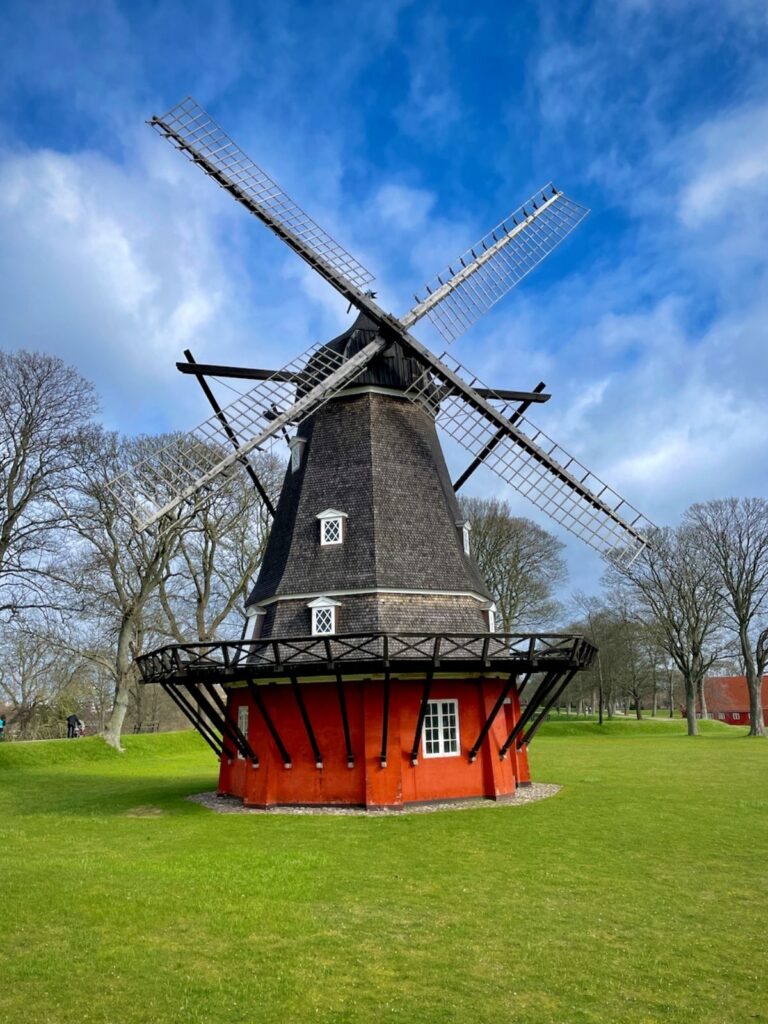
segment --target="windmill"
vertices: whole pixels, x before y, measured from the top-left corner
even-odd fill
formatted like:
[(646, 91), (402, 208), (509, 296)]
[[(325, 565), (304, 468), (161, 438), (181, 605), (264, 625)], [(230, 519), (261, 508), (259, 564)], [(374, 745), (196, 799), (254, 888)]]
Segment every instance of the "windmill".
[[(353, 326), (329, 343), (316, 345), (279, 370), (198, 364), (189, 353), (178, 369), (196, 375), (215, 411), (211, 418), (112, 485), (141, 528), (161, 528), (182, 509), (194, 509), (242, 465), (275, 518), (259, 579), (248, 601), (249, 625), (240, 641), (167, 647), (138, 659), (145, 682), (160, 682), (189, 717), (201, 724), (190, 698), (203, 708), (208, 720), (200, 730), (222, 761), (220, 788), (254, 803), (401, 803), (444, 796), (505, 794), (527, 779), (526, 746), (571, 677), (595, 654), (582, 637), (496, 634), (493, 604), (472, 557), (468, 525), (461, 522), (455, 492), (484, 464), (558, 523), (616, 564), (630, 564), (646, 544), (652, 525), (630, 504), (528, 420), (527, 409), (548, 399), (542, 383), (530, 392), (487, 388), (446, 353), (436, 356), (410, 332), (426, 316), (451, 343), (540, 263), (580, 223), (587, 211), (549, 183), (430, 282), (407, 314), (398, 318), (377, 306), (368, 271), (305, 213), (190, 97), (150, 124), (297, 253), (359, 312)], [(286, 442), (292, 455), (276, 508), (248, 456)], [(452, 484), (447, 474), (436, 427), (468, 451), (473, 460)], [(237, 378), (255, 382), (234, 403), (220, 408), (205, 377)], [(319, 739), (339, 726), (345, 772), (332, 767)], [(213, 683), (224, 683), (229, 698), (224, 702)], [(292, 757), (290, 747), (306, 748), (306, 757)]]

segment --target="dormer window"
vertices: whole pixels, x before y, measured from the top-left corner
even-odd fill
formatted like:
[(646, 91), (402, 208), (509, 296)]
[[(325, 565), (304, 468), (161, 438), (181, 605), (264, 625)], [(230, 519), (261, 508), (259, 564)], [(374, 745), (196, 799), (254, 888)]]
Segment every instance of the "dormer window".
[(497, 607), (495, 603), (488, 603), (484, 608), (488, 630), (489, 633), (495, 633), (496, 631)]
[(288, 442), (291, 453), (291, 468), (292, 472), (296, 472), (299, 468), (302, 461), (303, 451), (306, 444), (306, 438), (296, 435)]
[(255, 640), (260, 636), (261, 630), (266, 613), (265, 609), (255, 605), (251, 605), (245, 607), (246, 621), (246, 626), (244, 636), (244, 640)]
[(457, 525), (461, 532), (462, 544), (463, 550), (465, 554), (470, 555), (471, 551), (470, 544), (470, 538), (471, 526), (470, 522), (467, 520), (462, 522), (458, 522)]
[(342, 545), (344, 539), (345, 525), (344, 521), (348, 518), (346, 513), (333, 509), (328, 509), (317, 515), (320, 526), (320, 544), (324, 546)]
[(314, 600), (307, 605), (311, 613), (311, 631), (313, 636), (331, 635), (337, 632), (338, 624), (338, 609), (341, 603), (331, 598), (322, 597)]

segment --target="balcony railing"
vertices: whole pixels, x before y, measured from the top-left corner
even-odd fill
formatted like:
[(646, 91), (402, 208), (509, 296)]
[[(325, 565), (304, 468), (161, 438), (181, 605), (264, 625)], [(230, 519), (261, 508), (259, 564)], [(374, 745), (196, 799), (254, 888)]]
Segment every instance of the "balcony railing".
[(439, 633), (392, 633), (379, 632), (322, 636), (270, 638), (251, 640), (217, 641), (167, 645), (136, 658), (143, 683), (167, 682), (182, 678), (216, 677), (222, 681), (230, 680), (332, 673), (350, 674), (386, 671), (391, 673), (442, 668), (447, 671), (498, 669), (502, 671), (548, 671), (559, 667), (575, 669), (589, 668), (596, 653), (595, 647), (581, 635), (563, 634)]

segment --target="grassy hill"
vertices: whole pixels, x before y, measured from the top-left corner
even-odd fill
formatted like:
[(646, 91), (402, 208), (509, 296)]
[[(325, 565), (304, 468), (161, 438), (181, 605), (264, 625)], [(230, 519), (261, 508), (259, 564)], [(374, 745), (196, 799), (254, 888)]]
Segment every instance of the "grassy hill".
[(700, 739), (687, 739), (682, 722), (618, 720), (604, 726), (562, 718), (546, 724), (531, 749), (534, 778), (564, 784), (559, 796), (528, 806), (375, 818), (216, 815), (183, 799), (186, 794), (214, 788), (216, 767), (206, 747), (192, 733), (126, 737), (127, 753), (119, 756), (96, 739), (0, 745), (0, 1020), (9, 1024), (73, 1024), (77, 1022), (248, 1024), (256, 1022), (498, 1022), (713, 1022), (768, 1021), (768, 987), (764, 967), (768, 865), (768, 743), (745, 739), (743, 730), (706, 722)]

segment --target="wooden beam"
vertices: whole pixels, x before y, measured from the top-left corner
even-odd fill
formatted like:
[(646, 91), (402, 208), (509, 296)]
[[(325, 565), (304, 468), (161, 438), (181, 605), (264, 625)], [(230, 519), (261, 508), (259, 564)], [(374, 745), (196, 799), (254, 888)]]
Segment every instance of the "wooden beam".
[(341, 671), (337, 667), (336, 672), (336, 682), (337, 694), (340, 707), (348, 768), (354, 768), (354, 755), (352, 747), (348, 716)]
[(387, 767), (387, 756), (388, 736), (389, 714), (390, 688), (390, 674), (389, 669), (386, 669), (384, 679), (382, 731), (382, 736), (380, 758), (380, 765), (383, 769)]
[(525, 733), (518, 743), (520, 747), (528, 745), (538, 730), (550, 711), (572, 680), (577, 670), (574, 669), (566, 673), (565, 677), (561, 685), (555, 688), (554, 692), (550, 699), (541, 711), (537, 719)]
[[(509, 693), (516, 680), (516, 674), (512, 673), (509, 677), (491, 711), (482, 727), (478, 736), (469, 753), (468, 757), (470, 764), (475, 761), (481, 745), (493, 724)], [(482, 677), (479, 681), (481, 685), (485, 681)]]
[(248, 739), (240, 729), (236, 721), (229, 716), (229, 709), (216, 690), (214, 684), (209, 683), (200, 685), (206, 688), (208, 694), (220, 710), (223, 718), (230, 730), (233, 738), (236, 742), (243, 755), (252, 762), (254, 767), (259, 767), (259, 759), (251, 747)]
[[(177, 361), (176, 366), (181, 373), (234, 379), (257, 380), (272, 380), (278, 382), (297, 382), (300, 378), (299, 374), (262, 368), (232, 367), (216, 364), (195, 363), (192, 359), (185, 363)], [(508, 401), (546, 403), (552, 395), (536, 391), (531, 392), (516, 390), (475, 388), (476, 393), (485, 398), (498, 398)]]
[(500, 760), (504, 760), (510, 747), (517, 737), (523, 730), (555, 686), (563, 670), (553, 670), (547, 673), (515, 725), (509, 734), (499, 753)]
[(257, 685), (249, 681), (247, 685), (256, 706), (261, 714), (273, 740), (277, 746), (284, 763), (284, 767), (288, 769), (292, 767), (292, 759), (284, 744), (274, 723), (265, 706)]
[(223, 750), (215, 733), (209, 728), (200, 715), (195, 713), (195, 710), (189, 702), (169, 684), (162, 683), (163, 689), (190, 722), (195, 729), (218, 757), (221, 757)]
[[(196, 373), (197, 380), (229, 439), (236, 450), (240, 450), (240, 443), (225, 414), (221, 408), (207, 383), (199, 367)], [(271, 501), (248, 457), (244, 455), (240, 461), (245, 468), (270, 515), (274, 518), (275, 510)], [(184, 354), (189, 361), (187, 365), (191, 366), (194, 373), (197, 366), (190, 350), (185, 350)]]
[(291, 688), (302, 718), (309, 741), (312, 748), (315, 759), (315, 765), (317, 769), (323, 769), (323, 759), (303, 698), (296, 676), (292, 674), (291, 679)]
[(419, 744), (420, 746), (423, 725), (430, 694), (434, 671), (431, 665), (426, 676), (420, 704), (419, 712), (410, 758), (412, 766), (416, 766), (418, 762)]
[[(495, 435), (491, 438), (473, 461), (453, 484), (455, 492), (459, 490), (485, 459), (504, 438), (508, 436), (507, 432), (501, 427)], [(540, 399), (528, 397), (523, 400), (514, 414), (509, 417), (509, 422), (513, 424), (519, 421), (532, 402)], [(541, 395), (545, 386), (544, 382), (540, 382), (530, 395)], [(547, 395), (543, 400), (547, 400), (552, 396)]]

